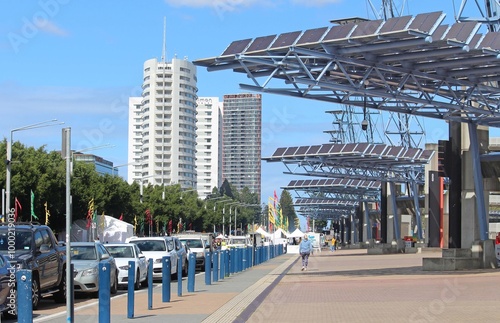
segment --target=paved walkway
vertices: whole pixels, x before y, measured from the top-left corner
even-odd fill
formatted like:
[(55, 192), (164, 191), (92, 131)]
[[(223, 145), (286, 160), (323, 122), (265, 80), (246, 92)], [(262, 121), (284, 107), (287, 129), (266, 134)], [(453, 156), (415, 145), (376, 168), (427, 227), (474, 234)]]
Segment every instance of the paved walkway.
[[(156, 284), (152, 311), (147, 309), (147, 289), (136, 292), (135, 316), (133, 322), (331, 322), (500, 322), (500, 271), (495, 269), (449, 272), (425, 272), (421, 270), (423, 257), (440, 257), (440, 253), (424, 251), (418, 254), (368, 255), (366, 250), (338, 250), (333, 253), (325, 250), (310, 257), (308, 271), (301, 271), (299, 256), (295, 254), (283, 255), (209, 285), (205, 285), (204, 274), (196, 276), (195, 293), (187, 293), (187, 280), (183, 279), (183, 296), (177, 296), (177, 281), (171, 284), (171, 300), (168, 304), (161, 301), (161, 286)], [(127, 317), (127, 299), (125, 294), (121, 297), (114, 298), (111, 304), (111, 322), (132, 322)], [(75, 322), (98, 322), (98, 305), (94, 302), (75, 312)], [(65, 322), (65, 313), (48, 315), (41, 310), (35, 312), (35, 322)]]

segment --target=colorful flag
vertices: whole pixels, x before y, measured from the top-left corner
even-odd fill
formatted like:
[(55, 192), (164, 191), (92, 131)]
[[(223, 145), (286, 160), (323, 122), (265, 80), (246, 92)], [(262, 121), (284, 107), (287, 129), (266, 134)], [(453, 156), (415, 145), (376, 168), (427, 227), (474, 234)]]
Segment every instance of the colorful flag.
[(102, 214), (100, 217), (99, 224), (99, 228), (102, 234), (104, 233), (105, 225), (105, 217), (104, 210)]
[(34, 202), (35, 196), (32, 190), (31, 191), (31, 217), (35, 218), (35, 220), (38, 220), (38, 218), (35, 214), (34, 209)]
[(183, 225), (182, 227), (182, 220), (180, 217), (179, 220), (177, 228), (177, 232), (180, 233), (182, 229)]
[(135, 235), (137, 231), (137, 217), (138, 216), (134, 215), (134, 231)]
[(22, 212), (22, 207), (19, 201), (16, 196), (15, 201), (15, 213), (14, 220), (16, 223), (20, 212), (21, 210)]
[(123, 221), (123, 214), (122, 212), (119, 218), (119, 220)]
[(45, 212), (46, 218), (45, 225), (48, 225), (49, 223), (49, 221), (50, 213), (48, 209), (48, 205), (46, 201), (44, 204), (45, 208)]
[(87, 228), (88, 230), (91, 226), (92, 220), (93, 215), (94, 217), (94, 200), (93, 198), (89, 201), (88, 205), (87, 220)]
[(173, 224), (172, 219), (170, 219), (168, 225), (168, 231), (170, 235), (172, 232), (172, 228)]

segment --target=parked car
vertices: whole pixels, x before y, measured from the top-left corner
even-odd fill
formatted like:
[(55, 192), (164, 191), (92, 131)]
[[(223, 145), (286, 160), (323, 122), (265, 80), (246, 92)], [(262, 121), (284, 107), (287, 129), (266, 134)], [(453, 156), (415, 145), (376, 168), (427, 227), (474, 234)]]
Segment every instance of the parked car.
[(101, 242), (71, 242), (71, 262), (74, 266), (74, 271), (73, 275), (74, 279), (74, 292), (95, 293), (99, 291), (99, 262), (110, 263), (110, 291), (113, 295), (117, 293), (118, 281), (118, 271), (114, 257), (107, 250)]
[(141, 285), (145, 287), (148, 283), (148, 262), (145, 255), (140, 250), (137, 244), (129, 243), (124, 243), (120, 244), (105, 244), (106, 248), (115, 259), (118, 270), (118, 287), (125, 287), (128, 285), (129, 263), (131, 261), (135, 262), (135, 272), (136, 270), (134, 286), (136, 290), (140, 289)]
[(146, 259), (153, 259), (153, 279), (157, 279), (157, 280), (162, 278), (162, 258), (165, 256), (170, 257), (171, 267), (171, 276), (175, 277), (177, 273), (177, 260), (178, 256), (175, 244), (173, 240), (168, 240), (163, 237), (133, 237), (126, 239), (126, 243), (133, 243), (137, 245), (142, 253), (146, 256)]
[[(175, 250), (177, 254), (177, 259), (182, 259), (182, 264), (181, 273), (182, 277), (186, 277), (188, 273), (188, 259), (187, 254), (188, 254), (186, 246), (184, 246), (178, 237), (174, 236), (166, 236), (164, 237), (167, 242), (167, 244), (173, 244)], [(177, 279), (177, 271), (174, 275), (174, 278)], [(177, 264), (176, 267), (177, 269)]]
[(195, 234), (188, 234), (184, 235), (178, 235), (179, 240), (189, 248), (191, 252), (196, 253), (196, 269), (203, 271), (205, 270), (205, 252), (210, 250), (210, 245), (207, 244), (207, 240), (201, 235)]
[(15, 295), (15, 286), (13, 280), (11, 277), (11, 273), (15, 273), (14, 266), (13, 268), (6, 256), (0, 255), (0, 312), (4, 313), (4, 317), (15, 317), (17, 313), (15, 309), (10, 306), (9, 296)]
[(246, 236), (230, 236), (228, 241), (227, 246), (229, 248), (245, 248), (249, 246), (253, 246), (252, 241), (251, 243), (250, 237)]
[[(9, 258), (9, 262), (17, 269), (27, 269), (32, 271), (32, 303), (33, 309), (37, 309), (39, 302), (42, 297), (53, 297), (57, 303), (64, 303), (66, 300), (65, 292), (66, 288), (66, 257), (65, 246), (59, 244), (49, 226), (34, 223), (6, 222), (0, 225), (0, 254)], [(14, 246), (9, 242), (14, 241)]]

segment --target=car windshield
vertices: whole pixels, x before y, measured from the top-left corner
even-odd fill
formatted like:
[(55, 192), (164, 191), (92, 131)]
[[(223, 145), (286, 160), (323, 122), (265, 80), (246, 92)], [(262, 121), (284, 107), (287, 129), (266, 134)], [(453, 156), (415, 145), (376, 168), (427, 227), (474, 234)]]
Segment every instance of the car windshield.
[(241, 239), (235, 238), (231, 239), (230, 245), (231, 244), (246, 244), (246, 239), (242, 238)]
[(71, 246), (71, 256), (73, 260), (97, 260), (97, 255), (96, 250), (94, 246)]
[(8, 250), (9, 243), (9, 235), (14, 234), (10, 239), (14, 241), (15, 250), (32, 250), (32, 233), (28, 231), (15, 230), (11, 231), (3, 230), (0, 233), (0, 251), (4, 251)]
[(133, 253), (132, 246), (106, 246), (106, 248), (113, 257), (118, 258), (132, 258), (134, 257)]
[(197, 239), (181, 239), (181, 242), (185, 244), (187, 247), (192, 248), (203, 248), (203, 245), (201, 240)]
[(142, 252), (153, 251), (166, 251), (165, 243), (163, 241), (159, 240), (144, 240), (140, 241), (131, 241), (136, 244)]

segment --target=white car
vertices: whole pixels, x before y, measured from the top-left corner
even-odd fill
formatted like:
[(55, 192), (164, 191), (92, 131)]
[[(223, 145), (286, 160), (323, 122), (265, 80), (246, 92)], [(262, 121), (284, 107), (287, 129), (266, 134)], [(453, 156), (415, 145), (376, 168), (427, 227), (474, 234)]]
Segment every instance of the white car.
[(202, 235), (190, 234), (185, 235), (178, 235), (179, 240), (186, 246), (188, 247), (191, 252), (196, 254), (196, 269), (203, 271), (205, 270), (205, 252), (210, 251), (210, 247), (207, 242)]
[(175, 247), (175, 243), (171, 240), (167, 240), (163, 237), (132, 237), (127, 239), (126, 238), (126, 243), (133, 243), (137, 245), (142, 253), (145, 255), (146, 259), (153, 259), (153, 278), (158, 280), (162, 278), (162, 258), (165, 256), (170, 257), (171, 271), (171, 276), (176, 278), (177, 272), (178, 255)]
[(128, 286), (129, 262), (132, 261), (135, 263), (135, 272), (136, 270), (134, 287), (137, 291), (141, 286), (145, 287), (148, 283), (148, 262), (145, 255), (140, 250), (137, 244), (129, 243), (122, 243), (120, 244), (105, 244), (106, 248), (115, 259), (118, 270), (118, 284), (120, 287), (124, 287)]

